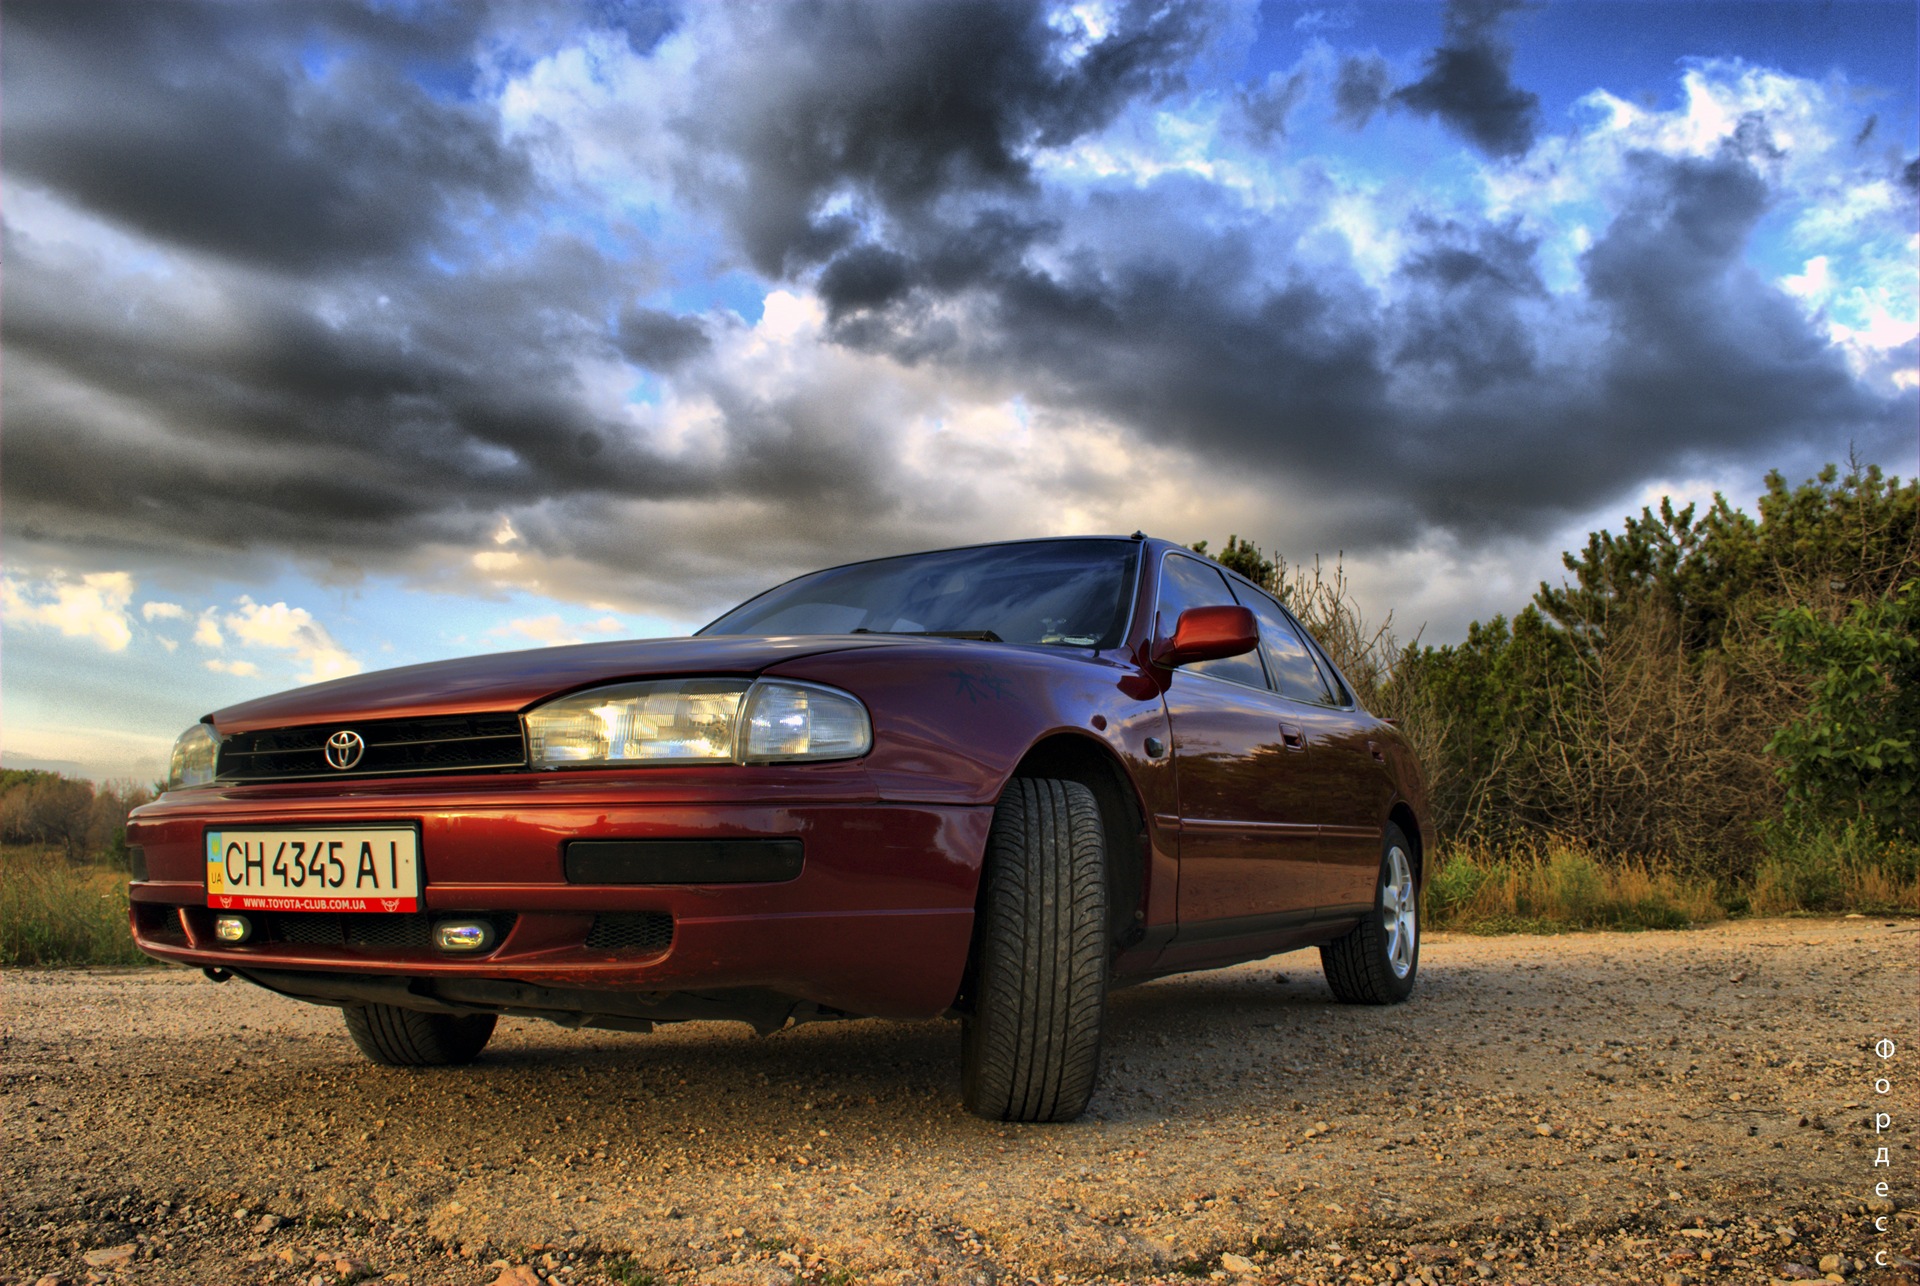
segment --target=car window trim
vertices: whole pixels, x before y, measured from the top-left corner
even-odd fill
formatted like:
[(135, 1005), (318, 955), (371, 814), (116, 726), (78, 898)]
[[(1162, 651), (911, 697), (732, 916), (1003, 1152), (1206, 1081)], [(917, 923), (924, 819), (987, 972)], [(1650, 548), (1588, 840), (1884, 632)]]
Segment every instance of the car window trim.
[[(1282, 693), (1268, 686), (1256, 686), (1223, 676), (1202, 671), (1188, 670), (1184, 667), (1171, 667), (1174, 671), (1190, 678), (1228, 684), (1237, 688), (1282, 700), (1293, 700)], [(1325, 709), (1330, 707), (1319, 706), (1314, 708)]]
[(1276, 688), (1274, 694), (1299, 705), (1314, 709), (1352, 712), (1360, 709), (1353, 687), (1332, 663), (1311, 633), (1299, 620), (1275, 595), (1269, 593), (1240, 574), (1222, 566), (1218, 569), (1232, 581), (1237, 581), (1267, 598), (1294, 628), (1316, 662), (1323, 670), (1323, 680), (1331, 675), (1337, 684), (1339, 693), (1346, 698), (1345, 703), (1328, 704), (1316, 702), (1305, 702), (1287, 696)]
[(1357, 697), (1351, 685), (1302, 622), (1282, 604), (1280, 609), (1295, 626), (1300, 636), (1323, 669), (1323, 678), (1332, 678), (1331, 686), (1347, 699), (1343, 704), (1337, 704), (1326, 708), (1351, 711), (1360, 709)]
[(1302, 646), (1322, 683), (1328, 701), (1301, 702), (1329, 709), (1344, 709), (1352, 704), (1350, 688), (1338, 677), (1333, 675), (1330, 664), (1304, 624), (1272, 595), (1261, 591), (1263, 597), (1273, 604), (1282, 623), (1288, 627)]
[[(1189, 559), (1221, 574), (1231, 597), (1233, 593), (1231, 582), (1225, 579), (1233, 573), (1203, 555), (1170, 547), (1162, 550), (1160, 574), (1156, 579), (1154, 610), (1150, 647), (1159, 641), (1158, 629), (1160, 592), (1165, 583), (1165, 568), (1168, 558), (1179, 557)], [(1265, 680), (1264, 686), (1259, 687), (1239, 681), (1197, 671), (1185, 671), (1194, 677), (1209, 678), (1253, 691), (1262, 691), (1274, 696), (1284, 697), (1266, 664), (1262, 649), (1257, 644), (1252, 653)]]

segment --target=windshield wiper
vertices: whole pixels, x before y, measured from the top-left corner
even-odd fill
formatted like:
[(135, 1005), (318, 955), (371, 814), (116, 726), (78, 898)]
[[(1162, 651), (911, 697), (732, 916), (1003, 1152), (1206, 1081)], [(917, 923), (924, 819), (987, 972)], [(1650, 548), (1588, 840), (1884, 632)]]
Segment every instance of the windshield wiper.
[(909, 637), (936, 637), (1000, 643), (1005, 641), (991, 630), (963, 631), (879, 631), (863, 627), (857, 627), (851, 632), (855, 634), (884, 634)]

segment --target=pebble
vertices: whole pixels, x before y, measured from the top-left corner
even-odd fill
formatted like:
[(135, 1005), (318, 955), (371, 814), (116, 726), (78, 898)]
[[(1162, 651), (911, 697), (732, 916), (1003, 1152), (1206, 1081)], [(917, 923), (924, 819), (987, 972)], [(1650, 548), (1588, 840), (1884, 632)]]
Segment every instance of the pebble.
[(85, 1252), (82, 1257), (85, 1263), (92, 1268), (116, 1268), (131, 1262), (138, 1247), (133, 1242)]
[(1222, 1268), (1232, 1274), (1239, 1276), (1251, 1275), (1259, 1271), (1257, 1266), (1251, 1259), (1232, 1253), (1226, 1253), (1221, 1256), (1220, 1264)]
[(504, 1269), (490, 1286), (543, 1286), (541, 1279), (533, 1267), (527, 1264), (515, 1264)]

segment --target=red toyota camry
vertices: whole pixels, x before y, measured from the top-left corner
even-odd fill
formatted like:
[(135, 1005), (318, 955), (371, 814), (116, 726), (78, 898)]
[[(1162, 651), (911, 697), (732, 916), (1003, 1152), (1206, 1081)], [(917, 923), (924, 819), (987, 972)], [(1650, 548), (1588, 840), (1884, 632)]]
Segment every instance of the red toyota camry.
[(812, 573), (765, 592), (688, 638), (597, 644), (438, 662), (323, 683), (214, 712), (180, 736), (164, 794), (132, 817), (132, 933), (144, 952), (341, 1010), (366, 1056), (397, 1066), (466, 1062), (482, 1051), (500, 1014), (644, 1032), (657, 1022), (734, 1018), (765, 1029), (840, 1016), (960, 1017), (965, 1104), (993, 1119), (1067, 1120), (1081, 1113), (1093, 1091), (1108, 987), (1317, 944), (1335, 997), (1375, 1005), (1406, 999), (1417, 978), (1424, 800), (1419, 768), (1401, 734), (1360, 707), (1336, 667), (1278, 601), (1216, 563), (1141, 536), (1013, 542), (882, 559)]

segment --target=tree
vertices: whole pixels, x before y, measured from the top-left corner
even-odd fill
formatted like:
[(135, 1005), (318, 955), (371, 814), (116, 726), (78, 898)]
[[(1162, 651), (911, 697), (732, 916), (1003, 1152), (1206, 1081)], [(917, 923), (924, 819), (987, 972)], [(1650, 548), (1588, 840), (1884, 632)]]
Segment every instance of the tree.
[(49, 772), (15, 770), (7, 775), (0, 799), (0, 832), (7, 841), (61, 846), (70, 860), (79, 857), (86, 851), (94, 798), (91, 782), (70, 780)]
[(1217, 562), (1271, 593), (1282, 595), (1286, 569), (1284, 560), (1266, 558), (1256, 544), (1240, 541), (1236, 534), (1230, 534), (1226, 546), (1218, 556), (1208, 555), (1208, 541), (1201, 540), (1189, 547), (1194, 551), (1204, 556), (1214, 557)]

